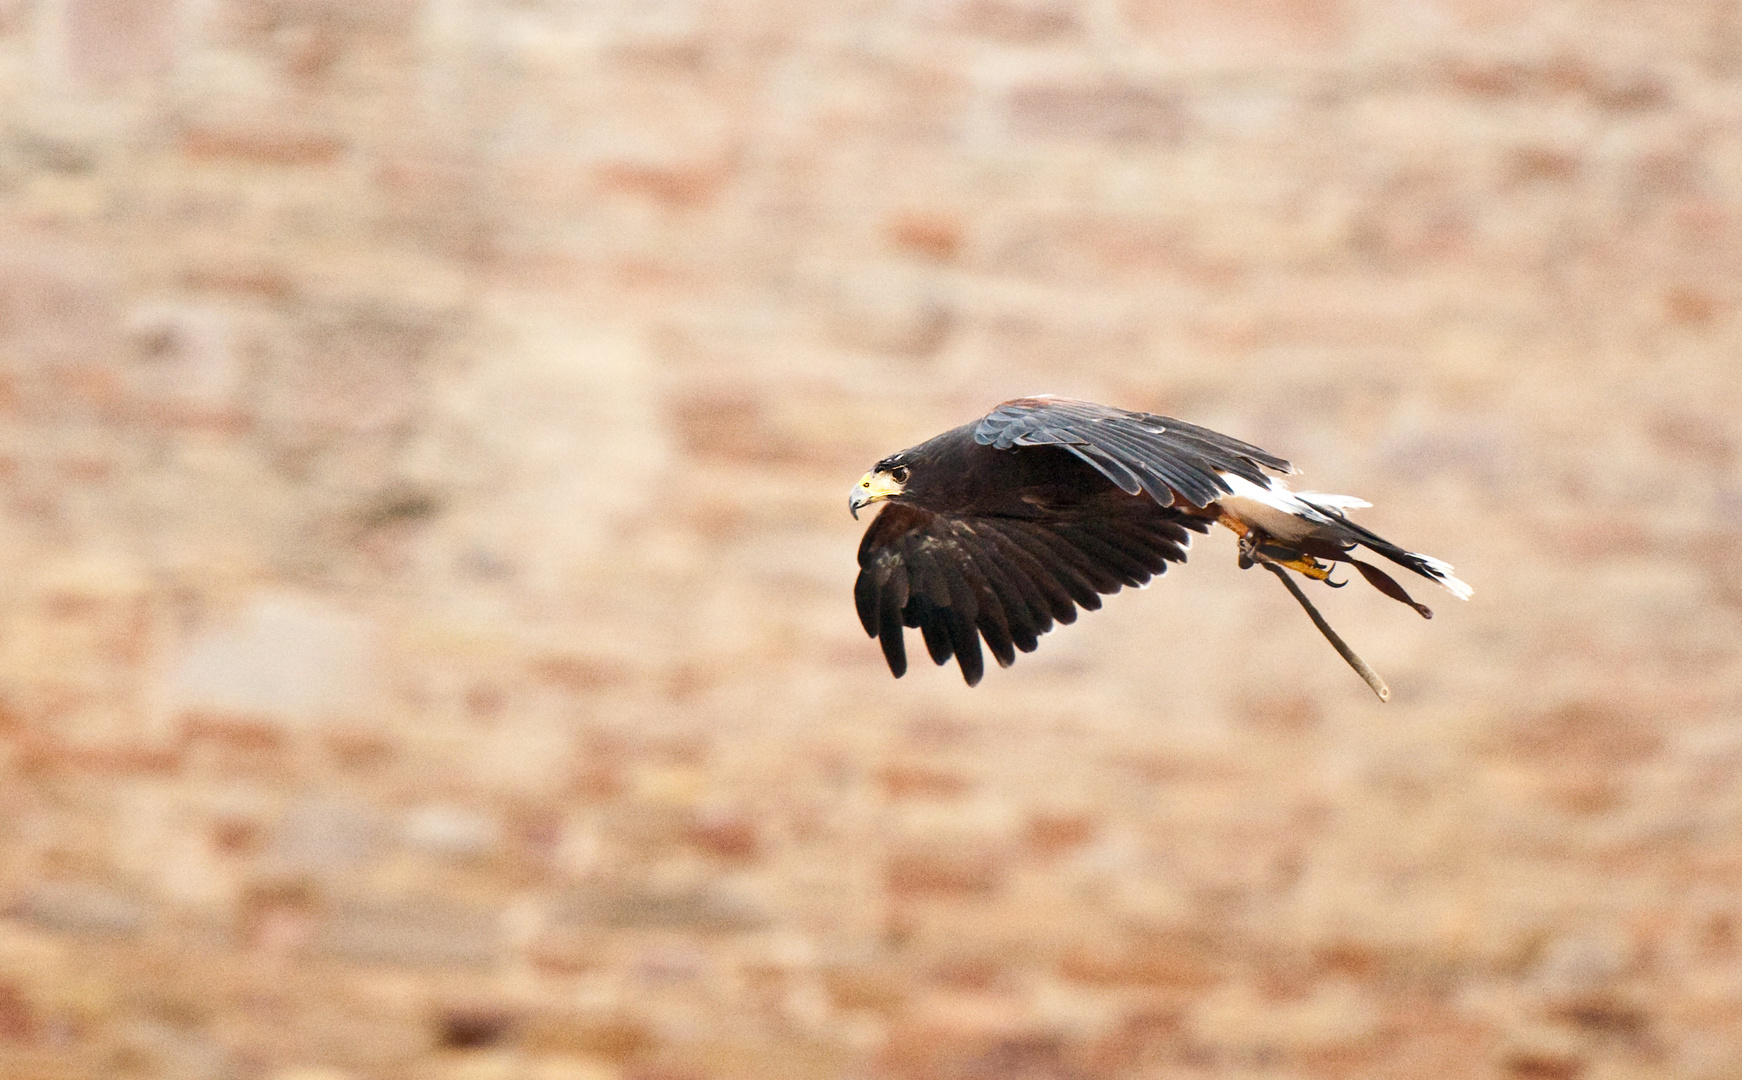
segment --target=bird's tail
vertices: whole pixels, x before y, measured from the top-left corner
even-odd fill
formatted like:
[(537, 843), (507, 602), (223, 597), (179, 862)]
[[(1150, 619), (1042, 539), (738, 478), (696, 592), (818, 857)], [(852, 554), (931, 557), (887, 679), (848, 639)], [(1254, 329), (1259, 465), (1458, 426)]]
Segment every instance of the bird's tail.
[[(1450, 564), (1431, 556), (1406, 550), (1352, 521), (1342, 511), (1345, 505), (1366, 505), (1349, 497), (1319, 495), (1315, 493), (1297, 493), (1297, 497), (1334, 522), (1342, 540), (1351, 545), (1363, 547), (1434, 582), (1461, 599), (1468, 600), (1474, 592), (1469, 585), (1456, 577)], [(1345, 554), (1340, 557), (1351, 563), (1369, 583), (1387, 595), (1414, 608), (1426, 618), (1432, 618), (1431, 610), (1415, 601), (1387, 574), (1375, 566)]]

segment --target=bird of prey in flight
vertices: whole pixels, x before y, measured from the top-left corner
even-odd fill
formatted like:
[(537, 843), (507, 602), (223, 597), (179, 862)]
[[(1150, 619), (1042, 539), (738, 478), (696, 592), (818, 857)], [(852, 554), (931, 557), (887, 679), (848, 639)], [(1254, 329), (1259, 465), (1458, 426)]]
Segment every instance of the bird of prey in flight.
[(1100, 595), (1143, 584), (1185, 558), (1191, 536), (1219, 523), (1238, 535), (1240, 566), (1263, 565), (1282, 579), (1322, 632), (1383, 700), (1390, 696), (1381, 679), (1335, 635), (1287, 572), (1330, 583), (1331, 563), (1348, 563), (1380, 592), (1432, 617), (1385, 571), (1353, 555), (1364, 548), (1467, 599), (1472, 591), (1439, 559), (1403, 549), (1350, 520), (1345, 511), (1371, 505), (1355, 497), (1290, 490), (1276, 475), (1296, 472), (1288, 461), (1234, 438), (1171, 418), (1048, 395), (1006, 401), (984, 417), (878, 461), (854, 486), (848, 505), (855, 516), (870, 503), (888, 503), (862, 537), (855, 597), (859, 617), (897, 678), (907, 670), (903, 628), (918, 628), (930, 655), (940, 666), (954, 656), (968, 685), (978, 684), (984, 672), (981, 639), (1002, 667), (1037, 647), (1039, 635), (1101, 605)]

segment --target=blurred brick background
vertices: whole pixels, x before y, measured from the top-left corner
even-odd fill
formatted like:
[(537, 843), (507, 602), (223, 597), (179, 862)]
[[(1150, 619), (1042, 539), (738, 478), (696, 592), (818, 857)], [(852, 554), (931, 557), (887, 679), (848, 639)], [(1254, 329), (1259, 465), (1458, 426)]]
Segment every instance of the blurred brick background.
[[(0, 0), (0, 1074), (34, 1078), (625, 1080), (1310, 1077), (1720, 1080), (1742, 1071), (1742, 7), (1717, 0)], [(894, 683), (854, 619), (848, 486), (873, 459), (1036, 390), (1188, 416), (1295, 458), (1312, 486), (1371, 497), (1373, 528), (1458, 564), (1475, 602), (1430, 595), (1432, 624), (1359, 585), (1320, 603), (1396, 691), (1380, 708), (1269, 578), (1239, 572), (1225, 535), (1144, 594), (1121, 596), (973, 691), (929, 664)]]

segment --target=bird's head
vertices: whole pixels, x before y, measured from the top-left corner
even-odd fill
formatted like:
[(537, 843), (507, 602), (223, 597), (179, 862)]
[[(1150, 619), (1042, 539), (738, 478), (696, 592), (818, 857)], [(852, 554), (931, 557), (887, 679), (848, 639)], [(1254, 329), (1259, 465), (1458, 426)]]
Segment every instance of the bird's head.
[(873, 503), (899, 497), (906, 491), (912, 477), (912, 468), (905, 453), (894, 455), (879, 462), (857, 482), (849, 497), (849, 508), (856, 520), (860, 509)]

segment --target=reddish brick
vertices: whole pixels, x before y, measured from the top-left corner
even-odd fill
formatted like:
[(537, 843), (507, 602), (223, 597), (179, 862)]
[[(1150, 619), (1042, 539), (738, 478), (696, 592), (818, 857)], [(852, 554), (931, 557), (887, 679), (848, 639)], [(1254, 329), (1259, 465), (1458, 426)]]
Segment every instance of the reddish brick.
[[(1684, 409), (1671, 412), (1661, 412), (1646, 419), (1645, 430), (1653, 445), (1676, 461), (1705, 468), (1716, 472), (1730, 467), (1739, 455), (1738, 441), (1742, 439), (1742, 432), (1735, 432), (1731, 419), (1703, 411)], [(1697, 310), (1685, 313), (1683, 317), (1710, 318), (1707, 312)], [(1679, 297), (1680, 302), (1691, 306), (1701, 303), (1699, 298)], [(1645, 550), (1643, 544), (1629, 550)]]
[(708, 934), (730, 934), (756, 930), (768, 925), (770, 914), (748, 898), (713, 885), (676, 887), (617, 881), (596, 882), (572, 896), (565, 905), (568, 920), (614, 929), (666, 929)]
[(890, 1013), (900, 1008), (914, 991), (915, 983), (911, 973), (889, 963), (866, 962), (833, 966), (824, 971), (823, 980), (832, 1001), (841, 1009)]
[(343, 770), (367, 773), (377, 772), (389, 765), (397, 756), (399, 748), (392, 738), (384, 732), (341, 729), (323, 733), (322, 742), (331, 761)]
[(38, 739), (24, 742), (19, 748), (18, 764), (25, 773), (43, 775), (86, 775), (113, 778), (169, 776), (179, 772), (188, 760), (183, 748), (147, 742), (124, 741), (89, 745)]
[(537, 1014), (526, 1021), (520, 1042), (530, 1051), (598, 1059), (619, 1063), (636, 1061), (652, 1051), (662, 1043), (657, 1032), (644, 1021), (629, 1015), (598, 1015), (553, 1010)]
[(1031, 854), (1042, 859), (1052, 859), (1076, 850), (1091, 842), (1100, 831), (1100, 822), (1089, 812), (1073, 813), (1044, 812), (1035, 814), (1030, 818), (1024, 833), (1025, 846)]
[(878, 769), (877, 779), (884, 792), (893, 799), (951, 799), (965, 794), (972, 786), (971, 779), (955, 770), (931, 766), (915, 762), (895, 762)]
[(1723, 308), (1731, 306), (1723, 303), (1713, 296), (1711, 292), (1696, 286), (1683, 285), (1670, 287), (1663, 294), (1663, 308), (1670, 321), (1685, 326), (1703, 327), (1713, 322)]
[(38, 1033), (40, 1024), (37, 1014), (19, 987), (9, 982), (0, 984), (0, 1042), (23, 1042), (32, 1040)]
[(745, 466), (821, 464), (830, 448), (818, 446), (811, 433), (797, 430), (787, 424), (772, 390), (756, 391), (736, 387), (702, 384), (673, 397), (668, 406), (671, 428), (685, 452), (698, 460)]
[(261, 118), (254, 123), (223, 126), (195, 126), (182, 136), (182, 151), (198, 162), (234, 162), (281, 168), (323, 166), (335, 164), (346, 150), (345, 143), (333, 133), (293, 125), (269, 118)]
[(893, 896), (904, 898), (932, 896), (965, 898), (990, 896), (999, 891), (1004, 882), (1006, 868), (999, 852), (966, 847), (931, 848), (920, 847), (894, 853), (885, 865), (885, 884)]
[(958, 218), (938, 214), (905, 213), (894, 216), (885, 228), (892, 245), (898, 249), (937, 262), (950, 262), (956, 259), (964, 243), (964, 225)]
[(707, 206), (715, 200), (730, 176), (730, 168), (719, 162), (671, 165), (631, 162), (616, 162), (599, 166), (595, 174), (601, 191), (642, 197), (670, 210), (691, 210)]
[(30, 0), (0, 0), (0, 35), (11, 35), (27, 30), (34, 13), (34, 7)]
[(755, 819), (743, 813), (730, 811), (703, 811), (696, 816), (690, 832), (690, 842), (701, 852), (728, 863), (749, 863), (758, 860), (762, 850), (761, 832)]
[(1543, 713), (1517, 718), (1506, 725), (1501, 735), (1503, 750), (1512, 761), (1524, 758), (1552, 765), (1595, 765), (1608, 769), (1638, 764), (1654, 757), (1662, 750), (1663, 740), (1660, 725), (1624, 706), (1610, 701), (1574, 700)]
[(892, 1026), (880, 1063), (885, 1073), (908, 1080), (949, 1080), (972, 1077), (1060, 1077), (1077, 1075), (1071, 1047), (1063, 1034), (1028, 1017), (1017, 1002), (1001, 995), (951, 994), (916, 1004), (915, 1013)]
[(1247, 697), (1237, 704), (1237, 714), (1241, 721), (1254, 729), (1278, 735), (1304, 735), (1320, 727), (1323, 719), (1322, 710), (1316, 698), (1305, 694), (1281, 694), (1261, 697)]
[(1537, 1050), (1533, 1051), (1519, 1051), (1508, 1055), (1503, 1062), (1504, 1075), (1521, 1080), (1577, 1080), (1586, 1074), (1588, 1065), (1578, 1055)]
[[(588, 695), (619, 686), (630, 680), (632, 673), (621, 660), (603, 657), (568, 654), (550, 654), (539, 658), (532, 664), (531, 675), (536, 680), (574, 694)], [(474, 712), (483, 711), (475, 707)]]
[(1060, 959), (1060, 972), (1066, 979), (1090, 986), (1201, 989), (1214, 985), (1224, 977), (1226, 958), (1219, 957), (1209, 941), (1192, 933), (1154, 933), (1129, 935), (1121, 939), (1090, 942), (1072, 948)]
[(1562, 54), (1541, 59), (1457, 62), (1450, 65), (1445, 76), (1452, 87), (1464, 93), (1483, 98), (1504, 99), (1539, 97), (1572, 97), (1609, 111), (1628, 113), (1662, 108), (1670, 102), (1669, 88), (1653, 73), (1608, 70), (1580, 57)]
[(287, 301), (295, 296), (298, 286), (289, 271), (273, 262), (246, 257), (217, 257), (200, 261), (183, 271), (182, 280), (188, 290), (255, 298), (273, 302)]
[(528, 946), (525, 953), (527, 961), (539, 970), (555, 976), (569, 977), (603, 969), (611, 957), (608, 936), (593, 928), (565, 924), (546, 928)]
[[(90, 372), (92, 363), (113, 351), (120, 338), (119, 290), (101, 261), (77, 252), (62, 250), (31, 251), (24, 247), (17, 254), (0, 257), (0, 339), (18, 359), (56, 365), (51, 372), (70, 364), (75, 372)], [(77, 373), (66, 388), (79, 394)], [(28, 393), (36, 388), (28, 384), (16, 387), (18, 393)], [(39, 407), (50, 404), (39, 399), (31, 402)]]
[(1507, 179), (1510, 184), (1521, 185), (1539, 183), (1564, 184), (1577, 179), (1583, 163), (1575, 153), (1552, 147), (1530, 146), (1513, 151), (1507, 166)]

